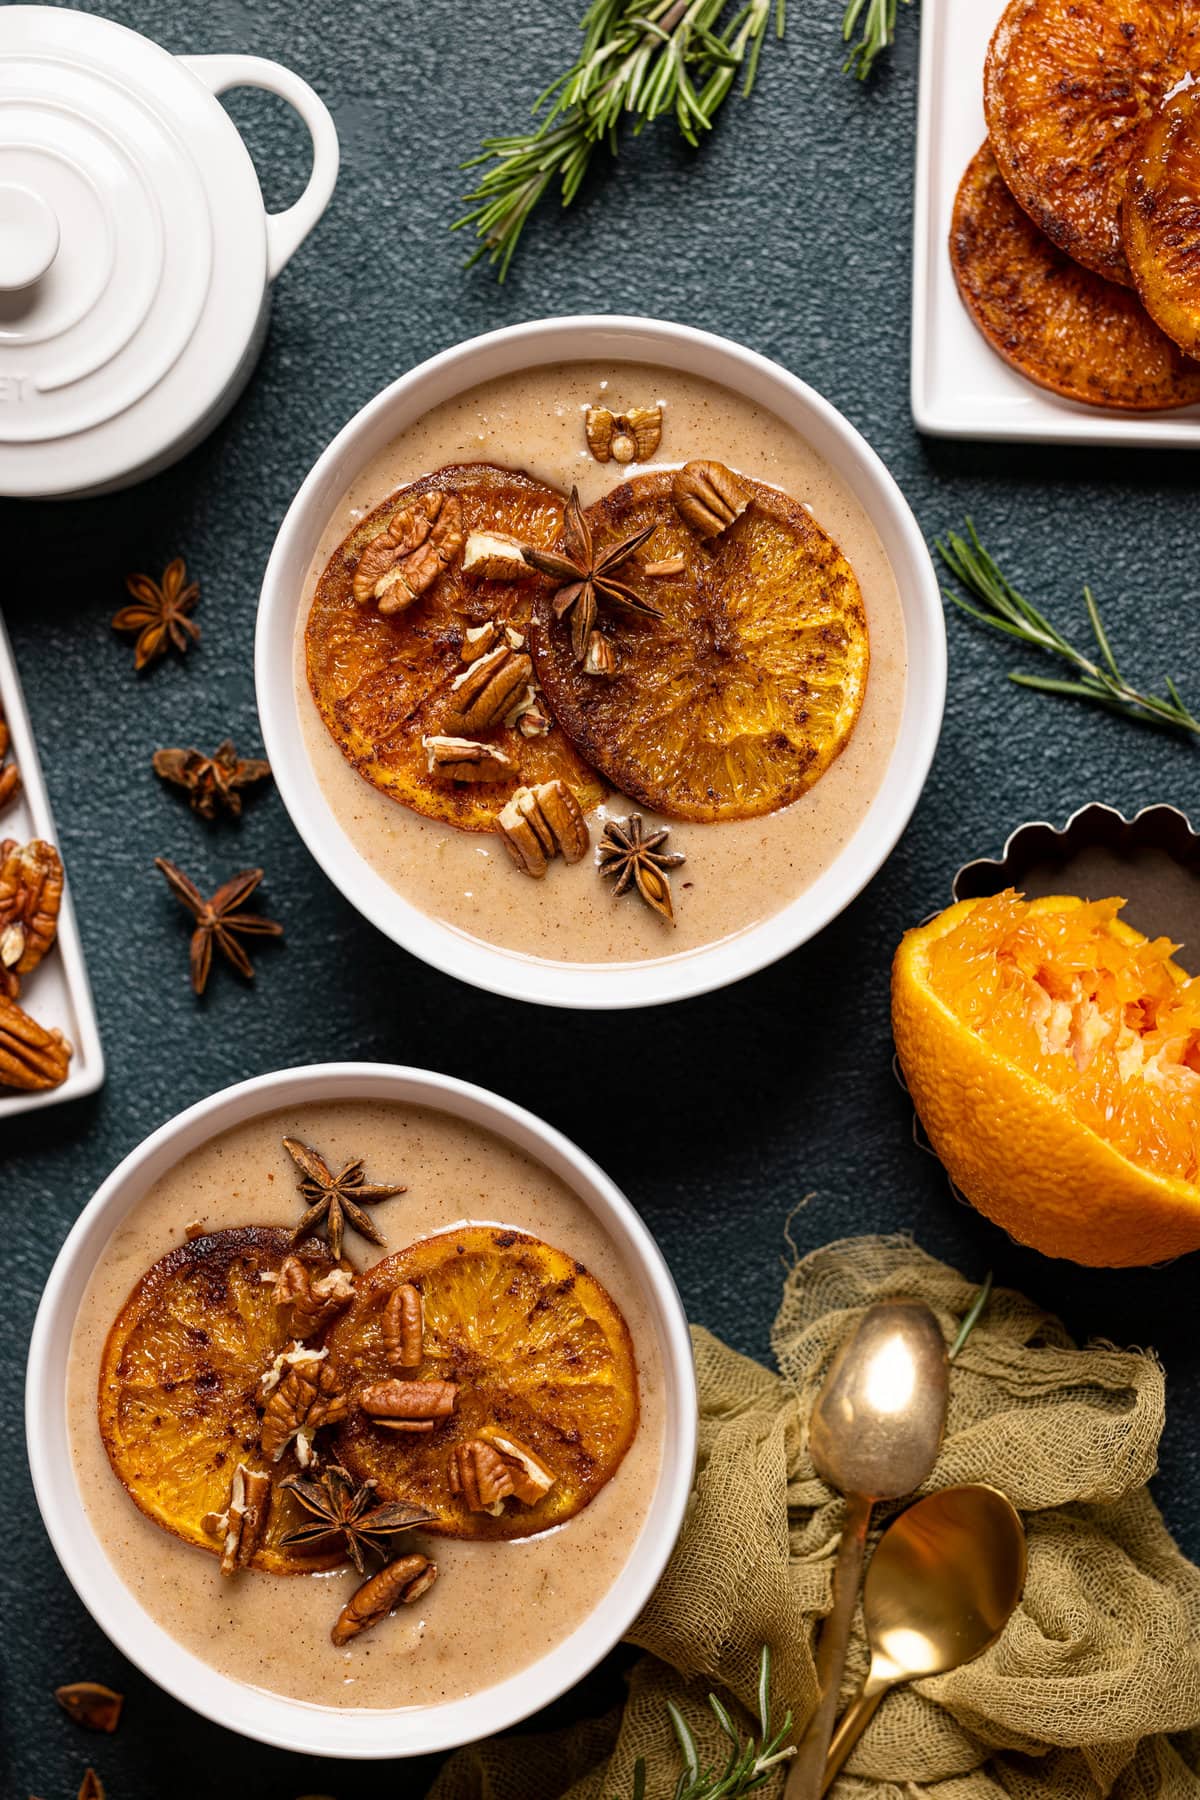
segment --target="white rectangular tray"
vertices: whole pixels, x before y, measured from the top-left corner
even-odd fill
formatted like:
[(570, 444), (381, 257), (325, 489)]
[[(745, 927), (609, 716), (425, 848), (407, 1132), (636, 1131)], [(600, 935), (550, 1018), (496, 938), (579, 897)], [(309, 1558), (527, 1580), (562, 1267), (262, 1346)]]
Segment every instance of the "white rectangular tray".
[[(23, 980), (21, 1002), (43, 1026), (60, 1029), (75, 1048), (66, 1080), (55, 1089), (31, 1093), (0, 1087), (0, 1122), (10, 1115), (75, 1099), (95, 1091), (104, 1081), (105, 1069), (89, 983), (70, 892), (69, 871), (60, 912), (56, 945), (33, 974)], [(0, 813), (0, 840), (41, 838), (58, 846), (58, 839), (8, 636), (0, 617), (0, 702), (11, 733), (11, 753), (20, 768), (22, 787), (15, 801)]]
[(1192, 448), (1200, 447), (1200, 408), (1144, 415), (1115, 413), (1070, 402), (1028, 383), (988, 346), (958, 298), (947, 249), (953, 202), (962, 173), (986, 135), (982, 101), (982, 74), (987, 46), (1007, 0), (923, 0), (915, 207), (912, 354), (912, 412), (918, 428), (933, 435), (956, 438)]

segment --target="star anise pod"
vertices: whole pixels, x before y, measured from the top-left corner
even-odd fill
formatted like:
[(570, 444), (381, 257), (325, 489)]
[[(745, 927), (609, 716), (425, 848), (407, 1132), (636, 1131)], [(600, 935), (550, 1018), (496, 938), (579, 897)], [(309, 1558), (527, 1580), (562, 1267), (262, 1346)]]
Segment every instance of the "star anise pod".
[(242, 810), (241, 790), (270, 776), (270, 764), (262, 759), (240, 759), (231, 740), (226, 738), (209, 757), (195, 749), (165, 748), (155, 752), (152, 760), (155, 773), (161, 778), (186, 790), (192, 810), (206, 820), (212, 821), (219, 810), (239, 818)]
[(198, 625), (188, 616), (199, 598), (199, 584), (186, 581), (186, 567), (183, 558), (176, 558), (165, 568), (160, 583), (141, 573), (127, 576), (126, 585), (135, 602), (120, 609), (112, 620), (113, 629), (138, 633), (135, 649), (135, 669), (139, 671), (165, 652), (170, 642), (182, 653), (188, 648), (188, 640), (198, 642), (201, 634)]
[(248, 979), (253, 979), (254, 970), (239, 940), (243, 936), (283, 936), (283, 926), (260, 915), (239, 910), (262, 881), (264, 873), (261, 869), (244, 870), (223, 883), (207, 901), (191, 880), (174, 864), (164, 857), (155, 858), (156, 865), (181, 903), (191, 911), (197, 922), (190, 944), (190, 968), (192, 985), (197, 995), (202, 994), (209, 977), (214, 944), (238, 972)]
[(686, 859), (683, 853), (666, 851), (661, 848), (670, 834), (666, 827), (643, 836), (643, 818), (635, 812), (622, 821), (612, 820), (606, 826), (596, 853), (601, 877), (615, 877), (614, 897), (624, 894), (633, 884), (644, 902), (669, 922), (675, 922), (668, 870), (682, 866)]
[(359, 1574), (365, 1574), (365, 1552), (373, 1552), (384, 1558), (389, 1554), (388, 1540), (395, 1534), (433, 1522), (438, 1515), (418, 1505), (403, 1501), (373, 1504), (375, 1482), (370, 1479), (357, 1488), (351, 1476), (339, 1465), (329, 1465), (318, 1480), (291, 1475), (279, 1483), (280, 1490), (289, 1490), (312, 1516), (312, 1521), (299, 1525), (279, 1539), (282, 1546), (309, 1547), (332, 1535), (342, 1535), (348, 1554)]
[(301, 1171), (299, 1193), (311, 1204), (292, 1235), (293, 1246), (324, 1225), (331, 1253), (335, 1261), (341, 1258), (343, 1233), (346, 1225), (373, 1244), (382, 1245), (387, 1242), (362, 1207), (405, 1193), (406, 1187), (366, 1184), (362, 1158), (350, 1162), (336, 1176), (316, 1150), (289, 1136), (282, 1143)]
[(564, 517), (561, 549), (549, 551), (526, 545), (522, 547), (525, 560), (543, 573), (563, 582), (551, 602), (556, 618), (561, 619), (571, 613), (571, 642), (576, 661), (583, 661), (596, 623), (600, 601), (613, 602), (657, 619), (661, 612), (624, 583), (614, 579), (612, 572), (626, 563), (655, 530), (654, 523), (602, 551), (596, 551), (593, 534), (582, 508), (577, 488), (573, 489)]

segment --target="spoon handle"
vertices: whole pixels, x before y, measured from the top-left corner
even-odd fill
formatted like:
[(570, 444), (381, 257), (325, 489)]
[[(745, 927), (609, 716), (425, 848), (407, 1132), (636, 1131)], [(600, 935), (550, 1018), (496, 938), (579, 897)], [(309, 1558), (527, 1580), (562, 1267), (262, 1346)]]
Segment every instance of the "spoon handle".
[(817, 1706), (798, 1750), (785, 1791), (784, 1800), (819, 1800), (856, 1603), (861, 1580), (872, 1503), (867, 1497), (851, 1495), (834, 1571), (832, 1607), (821, 1628), (816, 1657), (819, 1696)]
[(863, 1688), (843, 1716), (831, 1741), (820, 1791), (822, 1798), (828, 1792), (858, 1740), (873, 1717), (887, 1689), (882, 1685), (872, 1690)]

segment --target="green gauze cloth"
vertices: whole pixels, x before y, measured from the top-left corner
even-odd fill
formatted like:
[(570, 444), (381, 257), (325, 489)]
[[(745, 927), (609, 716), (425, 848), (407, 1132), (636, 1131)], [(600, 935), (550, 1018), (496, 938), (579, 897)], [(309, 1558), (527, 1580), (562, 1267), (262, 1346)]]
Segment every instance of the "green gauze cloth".
[[(1164, 1421), (1164, 1377), (1153, 1355), (1098, 1344), (1077, 1349), (1059, 1322), (1014, 1292), (996, 1292), (953, 1367), (945, 1444), (925, 1492), (956, 1483), (989, 1482), (1011, 1497), (1028, 1527), (1029, 1569), (1024, 1599), (998, 1644), (972, 1665), (891, 1693), (860, 1741), (833, 1793), (843, 1800), (1200, 1800), (1200, 1571), (1177, 1550), (1148, 1491)], [(772, 1339), (780, 1373), (773, 1374), (696, 1327), (693, 1332), (700, 1396), (700, 1444), (695, 1488), (680, 1541), (630, 1640), (648, 1652), (632, 1671), (626, 1703), (612, 1715), (555, 1732), (487, 1741), (456, 1753), (436, 1779), (428, 1800), (628, 1800), (638, 1757), (648, 1765), (647, 1800), (670, 1800), (681, 1767), (665, 1704), (679, 1704), (708, 1760), (719, 1767), (724, 1753), (704, 1697), (711, 1686), (753, 1709), (760, 1646), (771, 1645), (775, 1699), (804, 1724), (815, 1700), (813, 1634), (831, 1602), (831, 1576), (845, 1505), (813, 1473), (804, 1424), (832, 1356), (870, 1302), (902, 1295), (927, 1301), (951, 1342), (976, 1288), (904, 1239), (859, 1238), (837, 1242), (805, 1258), (788, 1273)], [(847, 1673), (846, 1700), (866, 1670), (867, 1654), (859, 1615)], [(786, 1770), (758, 1792), (770, 1800), (783, 1788)], [(876, 1515), (879, 1528), (899, 1509), (884, 1507)]]

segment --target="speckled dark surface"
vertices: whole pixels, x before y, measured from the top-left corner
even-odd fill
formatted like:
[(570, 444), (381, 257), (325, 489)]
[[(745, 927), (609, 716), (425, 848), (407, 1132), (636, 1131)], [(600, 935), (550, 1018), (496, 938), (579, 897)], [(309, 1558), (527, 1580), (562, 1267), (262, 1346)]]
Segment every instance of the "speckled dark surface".
[[(1156, 1493), (1185, 1549), (1200, 1557), (1200, 1402), (1192, 1262), (1162, 1272), (1089, 1274), (1022, 1252), (949, 1198), (937, 1166), (911, 1144), (909, 1108), (891, 1076), (886, 971), (900, 931), (943, 901), (958, 862), (996, 849), (1014, 823), (1102, 798), (1128, 809), (1159, 798), (1200, 810), (1195, 747), (1006, 685), (1010, 647), (950, 620), (950, 699), (941, 751), (918, 814), (881, 877), (818, 942), (735, 990), (635, 1019), (536, 1012), (458, 987), (391, 946), (342, 902), (307, 855), (273, 792), (251, 802), (241, 826), (207, 833), (147, 771), (161, 743), (257, 743), (251, 652), (257, 583), (279, 519), (311, 461), (348, 415), (398, 372), (465, 335), (524, 318), (583, 310), (646, 311), (733, 335), (803, 375), (847, 413), (891, 466), (931, 537), (971, 514), (1029, 589), (1078, 622), (1081, 581), (1095, 583), (1118, 643), (1148, 682), (1169, 671), (1193, 685), (1200, 642), (1195, 565), (1197, 459), (1190, 455), (952, 445), (920, 441), (907, 411), (909, 252), (917, 19), (905, 13), (892, 68), (867, 92), (839, 73), (838, 0), (795, 6), (786, 45), (767, 47), (759, 90), (694, 157), (660, 128), (560, 221), (552, 207), (532, 229), (506, 288), (484, 268), (462, 272), (462, 243), (446, 233), (463, 182), (455, 167), (487, 130), (517, 128), (529, 97), (571, 52), (575, 6), (567, 0), (425, 0), (124, 0), (105, 9), (178, 51), (251, 50), (287, 61), (325, 94), (342, 132), (343, 170), (330, 214), (279, 281), (269, 340), (255, 380), (225, 425), (184, 463), (139, 490), (82, 505), (1, 507), (3, 594), (76, 895), (111, 1073), (98, 1098), (5, 1125), (2, 1148), (6, 1313), (0, 1428), (6, 1508), (4, 1795), (69, 1800), (92, 1759), (115, 1800), (421, 1795), (430, 1766), (323, 1765), (245, 1744), (198, 1719), (122, 1662), (68, 1588), (35, 1514), (20, 1424), (22, 1361), (36, 1302), (57, 1247), (95, 1185), (145, 1133), (226, 1082), (289, 1063), (348, 1056), (409, 1060), (496, 1086), (546, 1115), (602, 1160), (663, 1241), (691, 1316), (765, 1357), (787, 1212), (812, 1192), (792, 1231), (804, 1249), (846, 1232), (903, 1229), (970, 1272), (1021, 1285), (1083, 1332), (1157, 1347), (1169, 1372), (1170, 1417)], [(220, 969), (202, 1005), (188, 991), (183, 921), (151, 863), (169, 853), (203, 883), (259, 861), (287, 942), (265, 948), (253, 991)], [(109, 624), (128, 569), (156, 570), (180, 549), (203, 586), (201, 649), (138, 680)], [(302, 132), (281, 105), (234, 95), (272, 204), (287, 202), (303, 178)], [(129, 1694), (125, 1724), (113, 1740), (84, 1739), (55, 1708), (54, 1684), (78, 1676), (108, 1680)], [(576, 1702), (605, 1705), (612, 1672)]]

